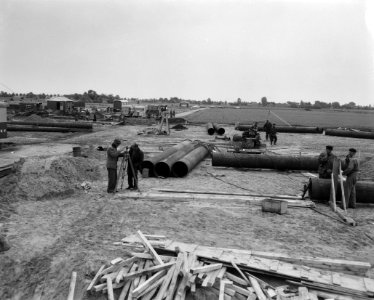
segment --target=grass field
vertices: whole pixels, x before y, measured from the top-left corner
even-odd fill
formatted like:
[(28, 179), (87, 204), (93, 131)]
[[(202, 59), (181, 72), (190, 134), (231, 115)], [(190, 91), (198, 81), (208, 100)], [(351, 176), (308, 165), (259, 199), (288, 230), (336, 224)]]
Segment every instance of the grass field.
[[(337, 127), (374, 129), (374, 112), (368, 111), (350, 112), (323, 110), (314, 110), (308, 111), (301, 109), (272, 109), (271, 111), (290, 124), (295, 125), (326, 127)], [(259, 122), (263, 122), (268, 119), (270, 121), (279, 125), (286, 125), (273, 114), (269, 113), (269, 109), (259, 108), (243, 108), (239, 109), (231, 108), (210, 108), (192, 114), (185, 117), (189, 122), (215, 122), (219, 123), (232, 124), (236, 122), (246, 123)]]

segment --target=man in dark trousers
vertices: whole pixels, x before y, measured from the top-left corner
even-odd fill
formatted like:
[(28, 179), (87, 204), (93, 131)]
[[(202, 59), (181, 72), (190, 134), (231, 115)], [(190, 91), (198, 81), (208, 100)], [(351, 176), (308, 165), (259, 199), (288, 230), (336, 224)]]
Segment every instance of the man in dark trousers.
[(327, 179), (331, 179), (331, 175), (333, 167), (333, 163), (335, 158), (335, 154), (332, 154), (333, 147), (331, 146), (326, 146), (326, 151), (325, 151), (320, 154), (318, 159), (319, 163), (318, 174), (319, 172), (319, 178)]
[(273, 123), (273, 124), (270, 131), (270, 142), (272, 146), (273, 144), (276, 145), (277, 141), (277, 133), (275, 123)]
[(267, 119), (263, 127), (263, 128), (266, 134), (266, 140), (270, 139), (269, 138), (272, 126), (272, 125)]
[(356, 191), (355, 186), (357, 182), (357, 176), (359, 169), (359, 165), (358, 160), (354, 157), (356, 153), (356, 149), (350, 147), (349, 152), (349, 153), (346, 157), (344, 167), (343, 165), (343, 170), (342, 175), (347, 176), (344, 186), (345, 202), (346, 200), (347, 207), (351, 208), (355, 208), (356, 206)]
[(107, 151), (107, 161), (106, 165), (108, 172), (108, 185), (107, 192), (110, 193), (115, 193), (116, 186), (117, 182), (117, 167), (118, 157), (122, 157), (124, 156), (124, 152), (119, 152), (117, 149), (121, 142), (117, 137)]
[(128, 188), (126, 189), (138, 189), (138, 184), (137, 186), (138, 180), (138, 170), (141, 171), (141, 166), (144, 159), (144, 154), (143, 152), (135, 142), (130, 148), (129, 153), (129, 158), (127, 170), (128, 178)]

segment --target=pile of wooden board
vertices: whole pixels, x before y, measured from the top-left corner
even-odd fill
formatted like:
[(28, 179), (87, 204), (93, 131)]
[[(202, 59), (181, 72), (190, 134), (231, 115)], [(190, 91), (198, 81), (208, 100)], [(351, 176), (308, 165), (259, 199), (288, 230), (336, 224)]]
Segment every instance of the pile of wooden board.
[[(86, 291), (107, 293), (109, 300), (118, 299), (184, 299), (193, 296), (194, 299), (256, 300), (281, 299), (341, 299), (371, 299), (374, 295), (374, 280), (356, 275), (350, 275), (365, 272), (371, 267), (369, 263), (306, 257), (300, 258), (294, 258), (285, 255), (263, 252), (207, 247), (167, 240), (165, 236), (145, 235), (138, 230), (137, 235), (124, 238), (118, 245), (124, 246), (124, 251), (130, 258), (117, 258), (112, 261), (109, 266), (102, 266), (88, 287)], [(274, 287), (267, 282), (263, 275), (267, 278), (276, 277), (291, 285)], [(351, 274), (333, 272), (334, 268), (343, 270), (346, 265)], [(317, 268), (312, 266), (324, 266), (325, 269)]]

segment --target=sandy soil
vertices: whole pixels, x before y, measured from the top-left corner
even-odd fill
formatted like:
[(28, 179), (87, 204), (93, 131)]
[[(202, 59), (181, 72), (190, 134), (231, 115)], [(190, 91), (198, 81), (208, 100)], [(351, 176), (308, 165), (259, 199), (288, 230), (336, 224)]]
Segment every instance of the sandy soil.
[[(0, 299), (33, 299), (33, 295), (41, 297), (36, 299), (66, 299), (71, 271), (78, 271), (78, 299), (106, 299), (102, 296), (88, 298), (83, 293), (83, 286), (88, 283), (102, 263), (123, 255), (123, 251), (112, 243), (140, 229), (146, 233), (163, 234), (177, 240), (215, 246), (278, 252), (296, 255), (311, 255), (362, 260), (374, 263), (374, 208), (361, 206), (349, 212), (359, 225), (353, 229), (333, 219), (305, 208), (290, 209), (286, 215), (263, 213), (258, 206), (230, 201), (215, 203), (211, 201), (148, 201), (128, 199), (125, 190), (116, 195), (105, 194), (107, 181), (105, 166), (105, 152), (95, 151), (97, 146), (107, 146), (116, 137), (122, 137), (124, 147), (135, 141), (148, 153), (157, 152), (186, 139), (214, 142), (214, 137), (206, 135), (204, 127), (190, 126), (188, 130), (172, 132), (170, 136), (156, 136), (136, 135), (144, 126), (107, 127), (93, 133), (68, 136), (53, 140), (53, 144), (65, 150), (57, 153), (49, 152), (52, 137), (46, 144), (30, 145), (30, 155), (20, 162), (17, 172), (0, 180), (0, 216), (1, 228), (6, 232), (12, 247), (8, 252), (0, 254)], [(140, 178), (140, 187), (142, 191), (160, 188), (234, 192), (252, 191), (256, 193), (287, 194), (297, 195), (308, 178), (299, 172), (283, 172), (240, 170), (228, 168), (212, 168), (209, 157), (185, 178), (177, 179)], [(293, 153), (318, 154), (326, 144), (333, 144), (338, 155), (344, 156), (347, 148), (352, 146), (361, 149), (362, 166), (364, 177), (372, 177), (372, 166), (366, 169), (374, 150), (372, 141), (314, 135), (279, 134), (279, 145), (268, 148), (278, 154)], [(81, 145), (87, 158), (72, 158), (70, 145)], [(335, 217), (326, 205), (318, 204), (318, 210)], [(85, 192), (79, 185), (84, 181), (90, 183), (91, 189)], [(47, 149), (42, 155), (39, 151), (40, 147)], [(228, 128), (228, 134), (234, 134), (233, 128)], [(374, 278), (372, 269), (369, 275)]]

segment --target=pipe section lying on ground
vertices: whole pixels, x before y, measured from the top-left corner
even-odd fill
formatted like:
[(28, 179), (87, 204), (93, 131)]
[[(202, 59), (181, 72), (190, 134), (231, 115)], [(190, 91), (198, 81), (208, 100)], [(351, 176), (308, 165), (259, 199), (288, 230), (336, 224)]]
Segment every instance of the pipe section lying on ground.
[(207, 156), (209, 152), (207, 148), (201, 145), (176, 162), (172, 167), (172, 174), (176, 177), (184, 177), (199, 163)]
[[(311, 199), (328, 201), (330, 197), (331, 181), (330, 179), (311, 178), (310, 181), (309, 195)], [(362, 203), (374, 203), (374, 182), (362, 181), (358, 181), (356, 185), (356, 201)], [(341, 194), (342, 196), (340, 184), (338, 184), (337, 189), (336, 200), (341, 202)]]
[(214, 129), (217, 133), (219, 135), (223, 135), (225, 133), (225, 129), (216, 123), (213, 124)]
[(144, 160), (142, 164), (142, 169), (149, 169), (149, 176), (154, 176), (154, 167), (156, 163), (166, 158), (192, 142), (187, 140), (186, 140), (166, 150), (161, 153), (155, 155)]
[[(318, 134), (323, 132), (323, 128), (316, 127), (296, 126), (276, 126), (276, 128), (277, 132), (296, 133), (314, 133)], [(252, 126), (253, 125), (237, 124), (235, 128), (236, 130), (240, 131), (244, 131), (249, 130)], [(258, 130), (260, 131), (264, 131), (262, 127), (259, 127)]]
[(354, 131), (345, 130), (333, 129), (326, 129), (325, 131), (325, 135), (334, 136), (348, 137), (355, 138), (370, 139), (374, 139), (374, 132)]
[(18, 121), (10, 121), (12, 122), (8, 122), (8, 124), (13, 125), (30, 125), (34, 126), (51, 127), (71, 128), (73, 128), (92, 129), (93, 127), (91, 123), (74, 122), (44, 122)]
[(213, 152), (212, 163), (213, 166), (222, 166), (240, 168), (255, 168), (266, 169), (289, 170), (307, 170), (314, 171), (318, 170), (318, 157), (300, 156), (296, 157), (292, 156), (270, 155), (243, 154), (239, 153), (233, 153)]
[(30, 126), (16, 126), (18, 125), (13, 126), (8, 124), (7, 127), (7, 131), (24, 131), (43, 132), (60, 132), (65, 133), (69, 132), (86, 131), (85, 129), (75, 128), (69, 128), (49, 127), (44, 127), (34, 126), (36, 127)]
[(207, 129), (207, 131), (209, 135), (213, 135), (215, 131), (215, 130), (212, 123), (207, 123), (206, 127)]
[(171, 175), (171, 171), (173, 164), (196, 148), (198, 146), (194, 143), (190, 143), (169, 156), (163, 160), (160, 161), (156, 163), (154, 168), (154, 172), (156, 176), (168, 177)]

